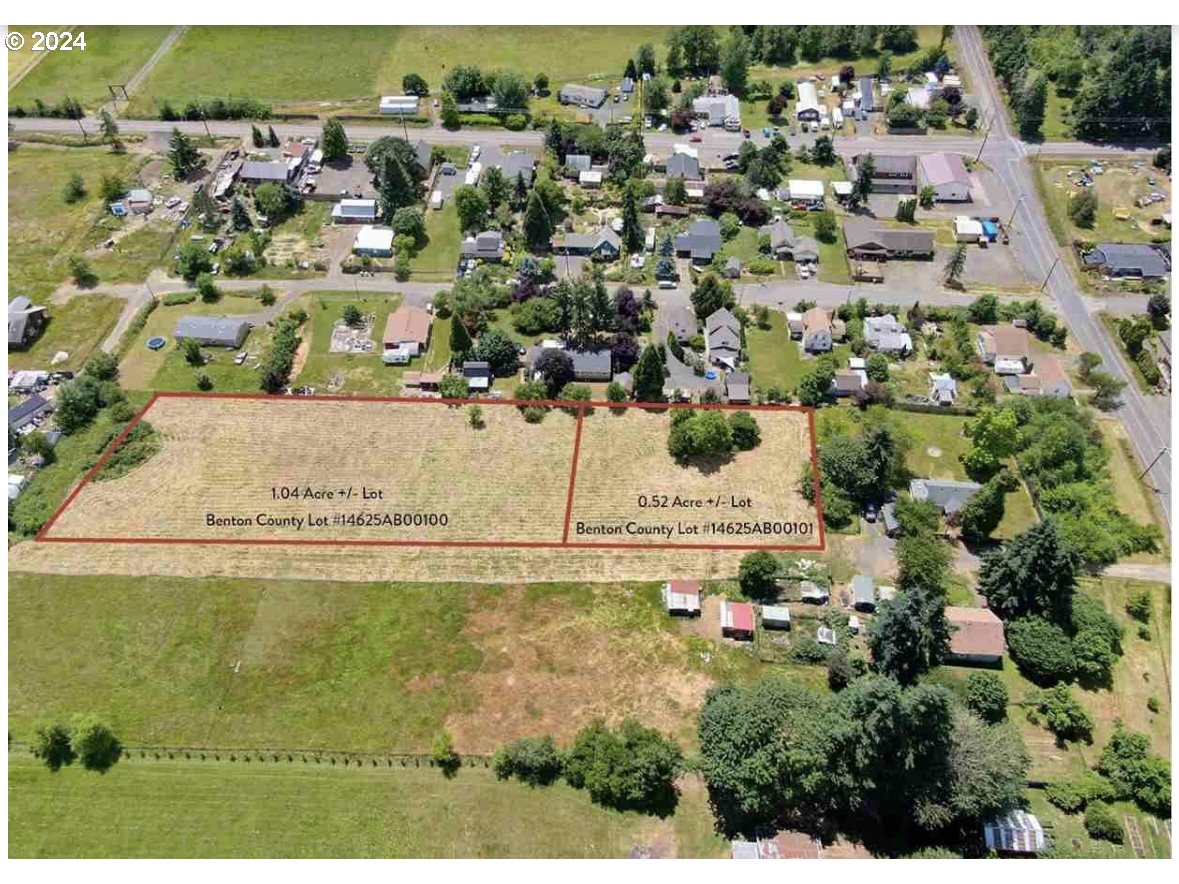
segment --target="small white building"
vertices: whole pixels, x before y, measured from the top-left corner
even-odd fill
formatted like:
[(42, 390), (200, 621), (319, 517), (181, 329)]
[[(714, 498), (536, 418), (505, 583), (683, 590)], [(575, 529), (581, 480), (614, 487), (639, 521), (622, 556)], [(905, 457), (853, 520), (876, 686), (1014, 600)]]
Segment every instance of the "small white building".
[(579, 173), (578, 180), (580, 186), (587, 189), (596, 189), (601, 187), (603, 176), (601, 170), (587, 170)]
[(765, 629), (778, 629), (785, 630), (790, 629), (791, 619), (789, 607), (785, 606), (771, 605), (761, 605), (762, 624)]
[(431, 195), (430, 202), (430, 208), (434, 210), (441, 210), (444, 204), (444, 196), (441, 190), (434, 190)]
[(787, 191), (790, 202), (796, 207), (815, 208), (821, 208), (824, 203), (824, 184), (821, 180), (799, 179), (788, 179)]
[(334, 224), (345, 224), (350, 223), (373, 224), (377, 220), (378, 209), (376, 200), (367, 199), (342, 199), (332, 207), (332, 219)]
[(407, 95), (398, 95), (394, 96), (383, 96), (380, 101), (380, 113), (394, 115), (413, 115), (418, 113), (421, 99), (417, 96)]
[(980, 241), (983, 236), (983, 227), (981, 222), (976, 219), (966, 216), (957, 216), (954, 223), (955, 235), (956, 241), (962, 243), (975, 243)]
[(357, 233), (352, 250), (356, 255), (375, 257), (392, 257), (393, 250), (394, 231), (390, 228), (365, 225)]
[(669, 580), (663, 587), (663, 596), (668, 613), (673, 615), (688, 616), (698, 616), (701, 612), (701, 585), (699, 581), (689, 580)]

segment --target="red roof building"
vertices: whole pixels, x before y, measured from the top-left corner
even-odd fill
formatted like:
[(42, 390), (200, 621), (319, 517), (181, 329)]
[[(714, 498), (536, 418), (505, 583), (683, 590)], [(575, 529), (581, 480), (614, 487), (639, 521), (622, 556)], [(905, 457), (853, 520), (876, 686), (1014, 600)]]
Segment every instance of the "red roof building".
[(701, 582), (692, 580), (670, 580), (664, 585), (663, 592), (668, 613), (691, 616), (699, 615), (701, 610)]
[(720, 607), (722, 634), (728, 637), (743, 640), (752, 640), (754, 632), (754, 609), (752, 604), (743, 602), (731, 602), (725, 599)]

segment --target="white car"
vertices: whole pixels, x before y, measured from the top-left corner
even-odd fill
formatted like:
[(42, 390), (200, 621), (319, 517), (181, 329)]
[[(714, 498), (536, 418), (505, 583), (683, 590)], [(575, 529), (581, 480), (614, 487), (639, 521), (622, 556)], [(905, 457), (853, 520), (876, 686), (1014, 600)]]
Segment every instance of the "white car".
[(472, 162), (477, 161), (481, 153), (481, 145), (476, 145), (472, 148), (470, 157)]

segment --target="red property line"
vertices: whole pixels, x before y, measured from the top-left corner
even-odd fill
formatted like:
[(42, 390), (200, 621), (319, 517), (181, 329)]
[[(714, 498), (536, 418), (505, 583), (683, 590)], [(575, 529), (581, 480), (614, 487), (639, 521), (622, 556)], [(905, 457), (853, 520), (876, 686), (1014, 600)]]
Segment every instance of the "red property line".
[[(538, 406), (569, 409), (569, 400), (455, 399), (329, 395), (305, 397), (239, 393), (157, 392), (108, 446), (94, 466), (87, 472), (34, 538), (36, 542), (139, 545), (289, 546), (525, 549), (644, 550), (735, 551), (769, 550), (776, 551), (825, 551), (825, 532), (822, 519), (821, 489), (814, 408), (791, 405), (736, 405), (724, 403), (663, 403), (588, 401), (579, 403), (563, 530), (562, 541), (415, 540), (341, 539), (114, 537), (50, 537), (49, 532), (65, 511), (108, 461), (134, 428), (159, 399), (257, 400), (273, 403), (324, 402), (373, 402), (407, 404)], [(568, 541), (585, 410), (595, 407), (618, 409), (638, 408), (653, 411), (688, 409), (805, 413), (808, 417), (818, 533), (818, 544), (738, 544), (590, 542)]]

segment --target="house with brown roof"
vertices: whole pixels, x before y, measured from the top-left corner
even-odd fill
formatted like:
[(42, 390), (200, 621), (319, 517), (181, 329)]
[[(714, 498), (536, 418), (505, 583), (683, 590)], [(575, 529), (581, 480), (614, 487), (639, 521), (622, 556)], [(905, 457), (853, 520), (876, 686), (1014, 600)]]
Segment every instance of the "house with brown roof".
[(997, 374), (1010, 374), (1019, 375), (1025, 373), (1030, 355), (1030, 338), (1026, 329), (1011, 325), (998, 325), (982, 327), (976, 335), (976, 348), (980, 356), (988, 365), (992, 365)]
[(970, 665), (996, 666), (1001, 665), (1004, 648), (1004, 633), (1002, 621), (989, 609), (957, 606), (946, 606), (945, 615), (953, 631), (950, 640), (950, 649), (947, 662)]
[(410, 305), (403, 305), (388, 316), (383, 340), (384, 350), (407, 349), (413, 355), (417, 355), (428, 348), (433, 318), (431, 314), (424, 310)]
[(808, 352), (829, 352), (832, 348), (832, 324), (829, 316), (823, 308), (816, 306), (806, 311), (802, 316), (803, 333), (802, 338), (804, 350)]
[(1059, 398), (1069, 398), (1072, 394), (1071, 384), (1059, 360), (1051, 356), (1042, 356), (1037, 358), (1034, 368), (1034, 374), (1039, 380), (1039, 394)]
[(917, 228), (887, 227), (872, 219), (850, 218), (843, 223), (848, 256), (856, 260), (885, 261), (891, 259), (913, 258), (918, 259), (932, 259), (934, 252), (934, 232)]

